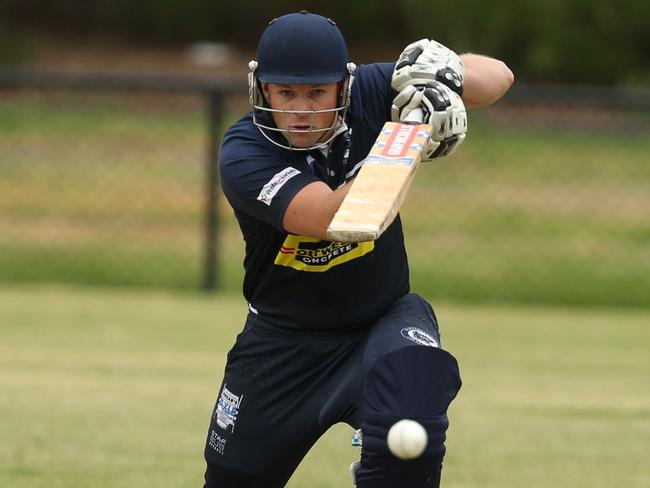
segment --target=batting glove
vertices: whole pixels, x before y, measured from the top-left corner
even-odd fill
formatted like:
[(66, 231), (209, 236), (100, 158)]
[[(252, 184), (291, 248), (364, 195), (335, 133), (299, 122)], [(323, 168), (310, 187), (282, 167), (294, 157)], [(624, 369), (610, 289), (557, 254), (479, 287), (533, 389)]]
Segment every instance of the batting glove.
[(461, 60), (455, 52), (435, 41), (427, 39), (422, 39), (407, 46), (401, 54), (396, 64), (392, 77), (391, 86), (395, 91), (400, 92), (408, 85), (422, 86), (430, 81), (439, 81), (461, 96), (463, 92), (464, 66)]
[(409, 114), (419, 108), (422, 112), (422, 123), (433, 125), (434, 132), (423, 151), (422, 160), (426, 161), (453, 153), (464, 141), (467, 129), (467, 120), (465, 107), (462, 100), (464, 68), (462, 62), (455, 53), (439, 43), (425, 38), (406, 47), (396, 64), (391, 83), (392, 88), (398, 92), (391, 107), (391, 120), (396, 121), (404, 121), (409, 119)]

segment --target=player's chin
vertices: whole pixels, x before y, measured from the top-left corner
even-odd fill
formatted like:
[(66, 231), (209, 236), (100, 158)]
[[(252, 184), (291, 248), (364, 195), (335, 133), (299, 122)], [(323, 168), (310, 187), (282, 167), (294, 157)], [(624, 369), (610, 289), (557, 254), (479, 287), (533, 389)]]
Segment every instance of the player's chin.
[(302, 149), (310, 147), (314, 145), (318, 142), (318, 137), (314, 136), (314, 134), (304, 133), (306, 134), (290, 133), (287, 138), (291, 146), (297, 148)]

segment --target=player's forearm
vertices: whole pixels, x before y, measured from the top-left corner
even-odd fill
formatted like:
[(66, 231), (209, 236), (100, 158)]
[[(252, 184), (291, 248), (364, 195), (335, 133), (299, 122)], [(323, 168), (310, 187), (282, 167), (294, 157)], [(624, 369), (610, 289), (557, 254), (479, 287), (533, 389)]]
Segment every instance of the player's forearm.
[(283, 226), (285, 230), (292, 233), (314, 237), (327, 240), (327, 228), (346, 195), (351, 185), (351, 181), (333, 191), (325, 183), (319, 182), (310, 184), (298, 192), (289, 205), (283, 219)]
[(478, 107), (490, 105), (495, 102), (505, 94), (514, 81), (514, 76), (512, 72), (505, 63), (499, 60), (485, 56), (469, 53), (459, 55), (465, 67), (463, 99), (466, 107)]

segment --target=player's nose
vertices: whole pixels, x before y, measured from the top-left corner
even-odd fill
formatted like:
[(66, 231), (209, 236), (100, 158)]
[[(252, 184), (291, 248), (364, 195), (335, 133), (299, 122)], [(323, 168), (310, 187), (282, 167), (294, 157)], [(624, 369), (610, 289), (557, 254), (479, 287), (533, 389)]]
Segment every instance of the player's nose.
[[(293, 105), (292, 110), (297, 111), (308, 112), (314, 110), (309, 100), (305, 97), (297, 97), (294, 101)], [(307, 117), (309, 114), (293, 114), (299, 117)]]

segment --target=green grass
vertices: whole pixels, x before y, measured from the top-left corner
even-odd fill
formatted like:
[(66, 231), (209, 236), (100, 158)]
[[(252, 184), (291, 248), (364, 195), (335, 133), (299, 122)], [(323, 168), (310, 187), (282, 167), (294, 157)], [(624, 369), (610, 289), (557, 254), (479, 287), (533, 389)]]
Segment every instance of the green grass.
[[(78, 488), (96, 485), (104, 488), (200, 486), (203, 472), (202, 447), (212, 406), (220, 382), (226, 353), (240, 328), (246, 304), (236, 294), (211, 296), (185, 293), (117, 291), (33, 286), (0, 287), (0, 485), (15, 488)], [(465, 386), (450, 410), (451, 421), (443, 485), (460, 488), (547, 488), (551, 486), (579, 488), (643, 488), (650, 485), (646, 461), (650, 436), (650, 392), (648, 388), (650, 316), (649, 312), (541, 307), (467, 306), (434, 302), (442, 327), (444, 345), (458, 357)], [(293, 488), (350, 487), (346, 466), (359, 454), (349, 444), (351, 428), (340, 425), (328, 433), (310, 453), (290, 483)]]
[[(436, 298), (489, 302), (517, 302), (650, 307), (650, 176), (647, 114), (589, 114), (580, 125), (559, 118), (543, 122), (538, 112), (530, 114), (481, 110), (470, 112), (470, 136), (458, 154), (421, 167), (402, 210), (414, 289)], [(197, 100), (131, 96), (92, 95), (85, 98), (66, 92), (44, 96), (31, 93), (0, 102), (0, 282), (59, 282), (100, 285), (195, 288), (202, 282), (206, 131), (204, 115)], [(241, 285), (243, 243), (230, 209), (222, 196), (220, 204), (219, 273), (222, 290), (237, 291)], [(608, 126), (597, 121), (599, 115), (611, 120)]]

